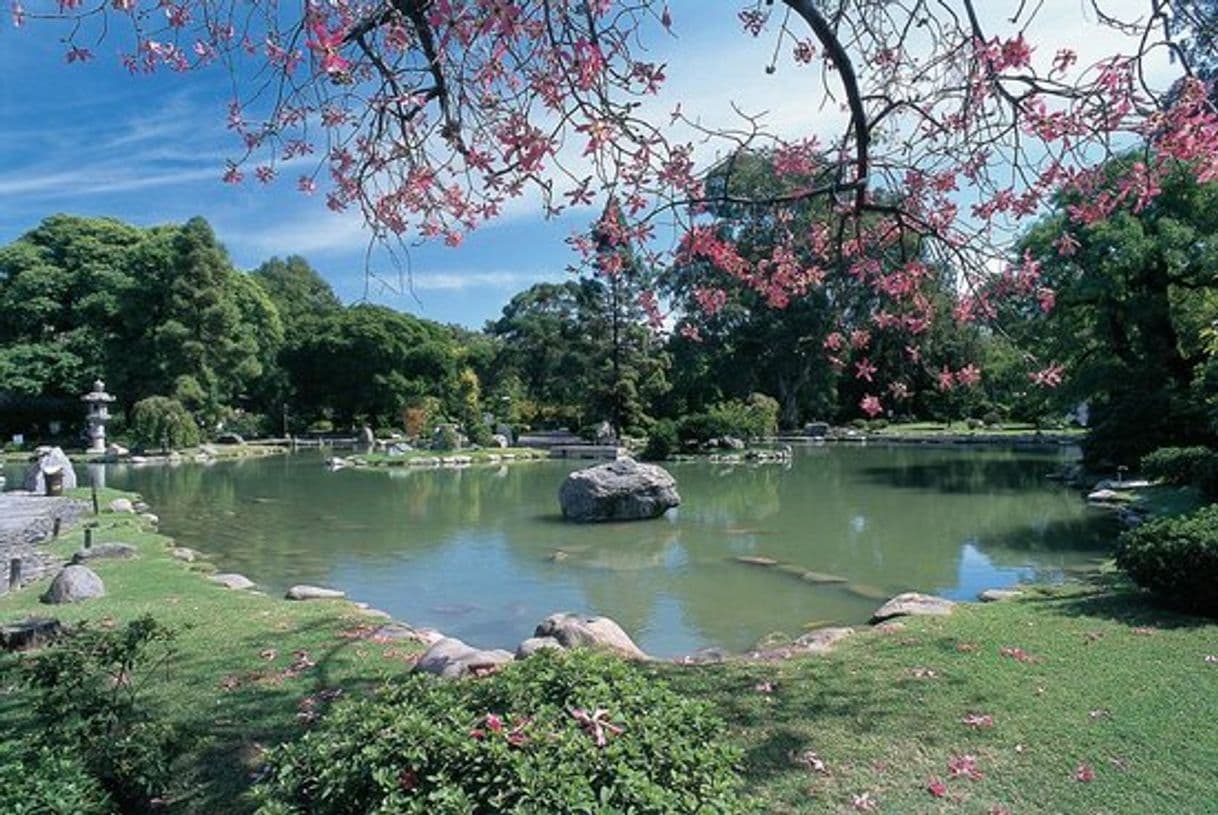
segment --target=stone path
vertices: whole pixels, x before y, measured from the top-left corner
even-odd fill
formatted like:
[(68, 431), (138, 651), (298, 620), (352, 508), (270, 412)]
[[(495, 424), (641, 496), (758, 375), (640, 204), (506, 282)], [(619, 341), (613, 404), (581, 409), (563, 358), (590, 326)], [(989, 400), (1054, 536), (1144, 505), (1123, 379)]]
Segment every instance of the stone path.
[(7, 592), (9, 583), (9, 565), (13, 558), (22, 558), (22, 585), (35, 581), (58, 566), (57, 562), (36, 545), (52, 536), (56, 517), (61, 521), (61, 531), (69, 527), (88, 511), (88, 504), (81, 500), (61, 497), (49, 498), (25, 492), (16, 491), (0, 493), (0, 593)]

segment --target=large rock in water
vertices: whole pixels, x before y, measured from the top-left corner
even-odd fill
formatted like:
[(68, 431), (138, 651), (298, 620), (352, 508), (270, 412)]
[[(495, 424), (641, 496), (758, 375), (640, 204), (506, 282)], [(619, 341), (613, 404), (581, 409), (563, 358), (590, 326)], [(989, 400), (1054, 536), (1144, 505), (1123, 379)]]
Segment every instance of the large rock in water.
[(58, 573), (41, 599), (44, 603), (55, 604), (72, 603), (104, 596), (105, 591), (103, 582), (97, 574), (84, 565), (69, 565)]
[(559, 497), (564, 518), (578, 522), (634, 520), (655, 518), (681, 503), (673, 477), (661, 467), (637, 462), (632, 459), (620, 459), (615, 461), (576, 471), (570, 474), (560, 489)]
[(583, 647), (614, 652), (631, 659), (646, 660), (647, 656), (615, 621), (606, 617), (590, 617), (567, 612), (551, 614), (537, 626), (533, 638), (550, 638), (564, 648)]
[(37, 450), (38, 458), (25, 473), (23, 484), (25, 490), (41, 495), (45, 492), (46, 473), (60, 470), (63, 474), (63, 486), (65, 490), (77, 488), (77, 478), (71, 462), (60, 447), (42, 447)]

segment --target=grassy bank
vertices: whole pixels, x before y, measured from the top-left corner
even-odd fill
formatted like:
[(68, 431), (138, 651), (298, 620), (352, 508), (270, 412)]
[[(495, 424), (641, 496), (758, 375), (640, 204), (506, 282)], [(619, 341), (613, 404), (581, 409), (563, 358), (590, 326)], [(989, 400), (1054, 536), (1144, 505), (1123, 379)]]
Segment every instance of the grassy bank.
[[(107, 597), (74, 605), (46, 606), (37, 600), (46, 582), (0, 598), (0, 620), (9, 621), (29, 615), (54, 616), (68, 624), (89, 620), (91, 625), (112, 627), (148, 613), (177, 632), (176, 653), (165, 681), (149, 684), (151, 698), (184, 733), (189, 747), (179, 765), (188, 793), (171, 804), (170, 811), (188, 813), (241, 813), (249, 808), (239, 798), (261, 761), (262, 749), (299, 734), (304, 726), (299, 716), (319, 692), (336, 687), (352, 693), (410, 669), (409, 655), (419, 647), (412, 642), (376, 643), (365, 637), (378, 622), (344, 601), (291, 602), (258, 594), (228, 590), (205, 579), (211, 568), (206, 562), (186, 563), (170, 557), (170, 540), (148, 529), (133, 515), (102, 512), (94, 542), (122, 541), (139, 547), (139, 558), (131, 561), (96, 561), (90, 565), (105, 582)], [(0, 692), (0, 721), (6, 737), (20, 733), (25, 719), (22, 693), (5, 681)], [(77, 527), (52, 545), (51, 550), (66, 557), (81, 546), (84, 532)], [(0, 654), (0, 675), (13, 666), (15, 657)], [(122, 493), (105, 490), (102, 505)]]
[(894, 423), (870, 433), (877, 436), (905, 436), (934, 438), (943, 437), (1002, 436), (1019, 437), (1036, 435), (1038, 433), (1056, 438), (1067, 437), (1076, 437), (1081, 440), (1086, 434), (1085, 428), (1069, 427), (1057, 429), (1037, 428), (1034, 424), (1024, 423), (1004, 423), (1000, 425), (970, 428), (963, 420), (949, 424), (938, 422), (918, 422)]
[(744, 769), (760, 812), (850, 812), (858, 810), (897, 813), (1211, 813), (1218, 804), (1218, 649), (1218, 623), (1161, 612), (1127, 587), (1098, 585), (1039, 591), (1020, 601), (960, 608), (949, 618), (920, 618), (854, 635), (829, 656), (765, 664), (659, 670), (683, 692), (714, 702), (746, 756)]
[[(952, 617), (907, 619), (891, 626), (863, 629), (828, 655), (770, 662), (691, 666), (658, 663), (642, 669), (690, 696), (711, 702), (728, 726), (723, 736), (744, 750), (742, 769), (755, 811), (767, 813), (877, 812), (900, 813), (1210, 813), (1218, 803), (1218, 623), (1166, 613), (1109, 576), (1088, 584), (1033, 590), (1021, 601), (960, 607)], [(0, 620), (52, 612), (62, 620), (110, 627), (147, 613), (178, 631), (178, 655), (152, 700), (191, 737), (179, 767), (188, 792), (168, 803), (167, 812), (240, 813), (250, 808), (241, 796), (261, 762), (262, 749), (303, 732), (302, 714), (323, 690), (355, 694), (406, 671), (419, 646), (409, 642), (379, 643), (366, 638), (373, 621), (344, 601), (298, 603), (222, 588), (206, 581), (207, 563), (188, 564), (170, 557), (170, 542), (129, 515), (102, 513), (95, 542), (119, 540), (139, 546), (139, 559), (95, 563), (109, 596), (75, 606), (43, 607), (37, 599), (45, 584), (0, 599)], [(21, 734), (23, 691), (0, 681), (0, 721), (6, 733)], [(52, 545), (65, 558), (80, 545), (83, 533), (77, 528)], [(0, 655), (0, 673), (16, 659)], [(104, 491), (103, 506), (120, 493)]]

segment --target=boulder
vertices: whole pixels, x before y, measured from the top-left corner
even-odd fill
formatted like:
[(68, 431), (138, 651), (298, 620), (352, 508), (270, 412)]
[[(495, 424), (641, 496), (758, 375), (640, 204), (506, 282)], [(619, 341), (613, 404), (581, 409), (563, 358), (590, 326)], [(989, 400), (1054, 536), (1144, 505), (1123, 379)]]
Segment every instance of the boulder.
[(194, 562), (201, 557), (200, 553), (188, 547), (174, 547), (171, 551), (171, 556), (176, 559), (186, 562)]
[(738, 438), (730, 436), (725, 436), (718, 440), (720, 449), (740, 450), (744, 450), (746, 445), (744, 441)]
[(563, 646), (558, 640), (552, 637), (532, 637), (521, 642), (518, 646), (515, 653), (515, 658), (519, 660), (524, 659), (536, 653), (541, 650), (551, 649), (562, 650)]
[(39, 447), (36, 452), (37, 458), (26, 471), (23, 481), (23, 488), (27, 491), (40, 495), (45, 494), (46, 482), (46, 474), (56, 472), (61, 472), (63, 476), (62, 487), (66, 490), (76, 488), (78, 484), (76, 474), (69, 459), (60, 447)]
[(338, 590), (331, 589), (308, 585), (295, 585), (288, 589), (285, 595), (285, 599), (298, 601), (313, 600), (340, 599), (345, 598), (345, 592)]
[(58, 619), (48, 618), (32, 617), (19, 621), (0, 626), (0, 648), (10, 651), (19, 650), (36, 647), (58, 636), (63, 630)]
[(111, 443), (106, 448), (105, 455), (107, 459), (116, 460), (129, 456), (130, 452), (127, 448), (116, 443)]
[(627, 458), (575, 471), (569, 475), (562, 485), (559, 495), (562, 512), (566, 519), (577, 522), (619, 521), (657, 518), (669, 509), (680, 504), (675, 481), (667, 471), (655, 465), (643, 464)]
[(1015, 599), (1023, 595), (1023, 591), (1012, 589), (1000, 589), (993, 588), (982, 591), (977, 598), (982, 602), (1000, 602)]
[(536, 627), (533, 638), (551, 638), (564, 648), (584, 647), (615, 652), (627, 658), (645, 660), (647, 656), (615, 621), (606, 617), (590, 617), (567, 612), (561, 612), (549, 616)]
[(955, 607), (955, 603), (947, 599), (915, 592), (908, 592), (895, 596), (882, 606), (872, 615), (871, 623), (878, 623), (895, 617), (906, 616), (941, 616), (950, 614)]
[(135, 513), (135, 508), (133, 503), (130, 499), (124, 498), (118, 498), (111, 501), (109, 505), (110, 511), (117, 513)]
[(137, 548), (130, 544), (119, 542), (108, 542), (95, 545), (89, 548), (83, 548), (74, 553), (71, 560), (74, 565), (98, 559), (127, 559), (135, 557), (138, 552)]
[(219, 434), (215, 440), (217, 444), (232, 445), (243, 445), (246, 443), (243, 437), (239, 434), (231, 432)]
[(828, 627), (809, 632), (796, 639), (794, 645), (803, 652), (815, 654), (827, 653), (831, 650), (841, 641), (855, 633), (855, 629), (848, 627)]
[(159, 516), (149, 512), (144, 512), (139, 516), (142, 521), (152, 526), (156, 526), (159, 525)]
[(97, 574), (84, 565), (68, 565), (58, 573), (41, 599), (44, 603), (53, 604), (72, 603), (105, 596), (104, 583)]
[(510, 446), (509, 440), (505, 435), (496, 433), (492, 435), (492, 445), (501, 448), (506, 448)]
[(433, 674), (444, 678), (453, 679), (493, 670), (513, 660), (513, 654), (504, 650), (481, 650), (474, 648), (459, 640), (445, 637), (435, 642), (422, 656), (416, 664), (415, 671)]
[(214, 582), (227, 588), (235, 590), (246, 590), (254, 587), (254, 583), (243, 575), (232, 573), (223, 573), (213, 575), (209, 578)]

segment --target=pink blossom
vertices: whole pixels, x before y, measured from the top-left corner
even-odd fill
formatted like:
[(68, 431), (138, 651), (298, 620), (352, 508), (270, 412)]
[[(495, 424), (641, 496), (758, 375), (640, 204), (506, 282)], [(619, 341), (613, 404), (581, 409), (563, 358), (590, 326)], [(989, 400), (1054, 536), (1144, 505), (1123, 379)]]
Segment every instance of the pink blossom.
[(947, 785), (940, 779), (936, 777), (931, 777), (928, 781), (926, 787), (927, 791), (935, 798), (942, 798), (946, 796), (948, 791)]
[(1093, 768), (1088, 763), (1080, 763), (1077, 767), (1075, 771), (1074, 777), (1076, 781), (1086, 783), (1095, 780), (1096, 774)]
[(883, 408), (879, 399), (875, 396), (870, 394), (863, 397), (859, 404), (862, 411), (873, 418), (883, 412)]

